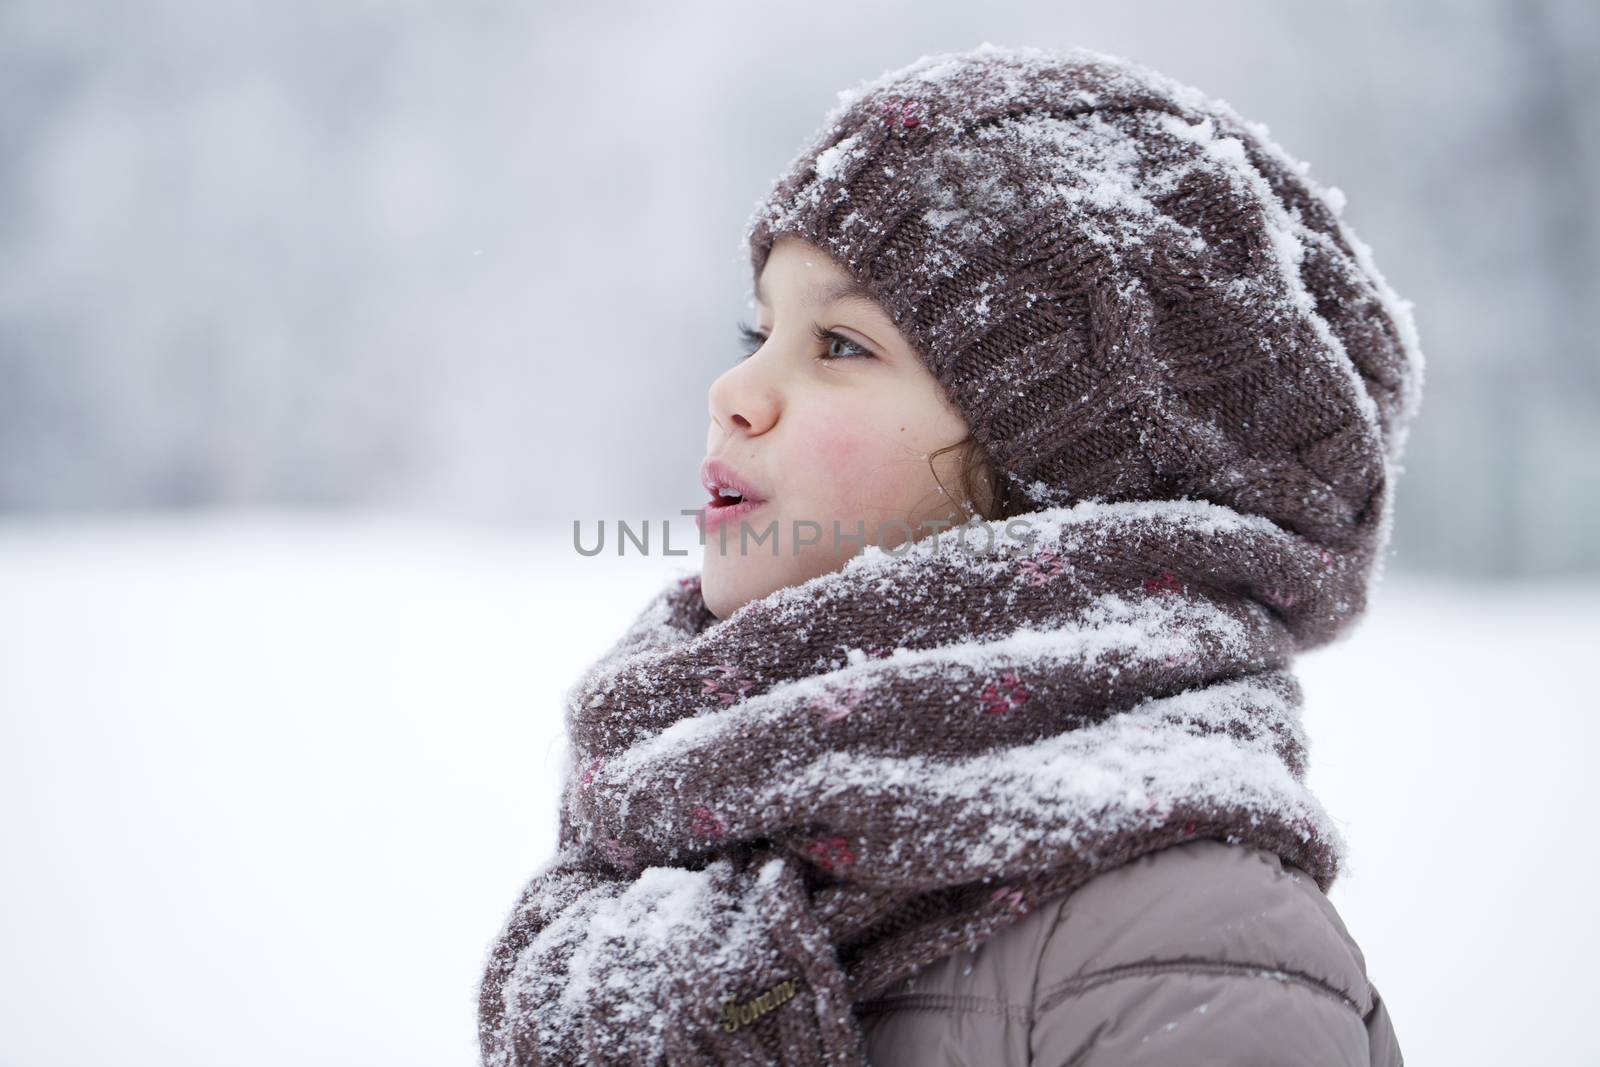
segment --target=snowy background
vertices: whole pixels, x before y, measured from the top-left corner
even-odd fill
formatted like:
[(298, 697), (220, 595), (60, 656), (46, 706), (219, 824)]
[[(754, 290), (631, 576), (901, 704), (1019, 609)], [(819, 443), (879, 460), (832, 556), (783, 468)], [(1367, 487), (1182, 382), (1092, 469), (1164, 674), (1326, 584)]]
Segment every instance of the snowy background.
[(1136, 58), (1226, 99), (1348, 196), (1346, 216), (1416, 312), (1429, 372), (1400, 490), (1394, 558), (1367, 619), (1343, 642), (1302, 659), (1315, 785), (1351, 840), (1353, 861), (1332, 897), (1361, 945), (1411, 1063), (1600, 1063), (1600, 1031), (1588, 1023), (1594, 950), (1591, 759), (1600, 742), (1589, 664), (1600, 643), (1600, 229), (1599, 6), (1522, 0), (1314, 4), (787, 5), (326, 2), (23, 0), (0, 5), (0, 1028), (0, 1065), (473, 1064), (476, 986), (484, 953), (521, 885), (553, 845), (562, 693), (664, 580), (698, 558), (578, 557), (570, 523), (673, 517), (698, 502), (708, 382), (734, 358), (748, 280), (736, 242), (750, 208), (845, 86), (930, 52), (995, 43), (1087, 46)]
[[(663, 557), (578, 557), (566, 523), (475, 530), (411, 519), (262, 516), (126, 520), (89, 526), (26, 522), (0, 528), (0, 708), (0, 853), (6, 864), (0, 971), (0, 1063), (24, 1065), (474, 1064), (475, 994), (484, 952), (525, 879), (553, 846), (561, 759), (560, 698), (581, 665), (597, 656), (680, 561)], [(1596, 580), (1492, 586), (1389, 572), (1365, 621), (1344, 641), (1301, 658), (1314, 786), (1351, 841), (1351, 865), (1331, 893), (1390, 1006), (1408, 1063), (1600, 1063), (1600, 1034), (1586, 1022), (1593, 995), (1595, 853), (1589, 844), (1594, 756), (1600, 745), (1590, 671), (1600, 640)]]

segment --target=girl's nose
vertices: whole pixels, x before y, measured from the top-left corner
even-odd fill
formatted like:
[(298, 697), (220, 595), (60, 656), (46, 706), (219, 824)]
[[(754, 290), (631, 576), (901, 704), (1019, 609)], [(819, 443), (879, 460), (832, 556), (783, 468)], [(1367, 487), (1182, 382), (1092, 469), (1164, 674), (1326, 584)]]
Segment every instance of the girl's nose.
[(711, 418), (724, 434), (739, 432), (753, 436), (766, 432), (777, 419), (780, 406), (777, 389), (759, 373), (753, 363), (745, 362), (726, 371), (713, 382), (708, 392), (708, 405)]

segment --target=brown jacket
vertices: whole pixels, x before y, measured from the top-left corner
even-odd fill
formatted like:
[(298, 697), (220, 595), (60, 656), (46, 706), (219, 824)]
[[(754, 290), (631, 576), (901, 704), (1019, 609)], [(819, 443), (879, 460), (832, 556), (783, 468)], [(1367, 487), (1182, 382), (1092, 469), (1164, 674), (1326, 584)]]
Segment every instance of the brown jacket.
[(856, 1006), (874, 1067), (1125, 1067), (1129, 1065), (1274, 1065), (1278, 1067), (1400, 1067), (1403, 1061), (1385, 1005), (1366, 975), (1363, 955), (1313, 878), (1268, 852), (1201, 839), (1155, 852), (1105, 873), (978, 946), (931, 964), (879, 998)]

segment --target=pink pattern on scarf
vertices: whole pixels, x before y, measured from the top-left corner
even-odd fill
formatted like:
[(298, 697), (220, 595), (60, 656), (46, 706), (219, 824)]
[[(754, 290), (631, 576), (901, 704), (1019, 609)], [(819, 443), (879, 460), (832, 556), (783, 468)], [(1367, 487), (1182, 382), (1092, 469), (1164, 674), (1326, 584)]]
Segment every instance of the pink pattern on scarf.
[(826, 724), (845, 718), (858, 707), (867, 692), (859, 687), (852, 686), (842, 691), (828, 693), (814, 698), (809, 702), (808, 707), (823, 714), (821, 722)]
[(1147, 592), (1166, 593), (1181, 593), (1184, 589), (1181, 579), (1169, 570), (1162, 570), (1159, 575), (1144, 578), (1144, 588)]
[(835, 835), (813, 841), (807, 852), (815, 862), (825, 870), (833, 871), (854, 862), (855, 857), (844, 837)]
[(696, 805), (691, 810), (691, 830), (698, 837), (714, 840), (719, 839), (725, 836), (726, 830), (722, 820), (710, 809), (703, 805)]
[(998, 682), (992, 682), (981, 691), (979, 695), (985, 714), (1005, 714), (1020, 706), (1030, 698), (1032, 692), (1022, 683), (1016, 672), (1006, 672)]
[(1026, 575), (1028, 584), (1036, 586), (1047, 584), (1051, 579), (1061, 574), (1067, 569), (1059, 554), (1051, 550), (1045, 549), (1019, 562), (1019, 570)]
[(712, 666), (708, 672), (716, 676), (702, 678), (702, 695), (714, 696), (725, 704), (731, 705), (741, 699), (746, 692), (756, 684), (754, 680), (740, 670), (736, 664), (719, 663)]

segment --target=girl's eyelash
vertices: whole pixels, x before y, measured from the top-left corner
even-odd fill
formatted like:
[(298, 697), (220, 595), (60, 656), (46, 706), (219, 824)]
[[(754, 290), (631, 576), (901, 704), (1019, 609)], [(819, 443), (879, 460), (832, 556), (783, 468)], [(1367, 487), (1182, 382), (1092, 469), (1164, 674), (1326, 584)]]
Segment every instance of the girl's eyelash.
[(765, 340), (765, 336), (746, 323), (740, 321), (737, 326), (742, 346), (745, 350), (739, 355), (741, 360), (753, 354)]
[[(849, 338), (831, 330), (824, 329), (817, 324), (813, 323), (812, 334), (821, 344), (828, 345), (836, 341), (854, 349), (861, 356), (871, 358), (873, 354)], [(818, 358), (830, 361), (848, 357), (829, 356), (825, 354)]]
[[(837, 342), (855, 349), (860, 356), (872, 358), (872, 353), (853, 340), (834, 331), (825, 329), (813, 323), (811, 333), (818, 342), (826, 345)], [(765, 341), (767, 336), (742, 321), (738, 323), (738, 333), (746, 350), (741, 354), (740, 359), (749, 358)], [(851, 357), (829, 356), (825, 354), (817, 358), (823, 361), (833, 361)]]

